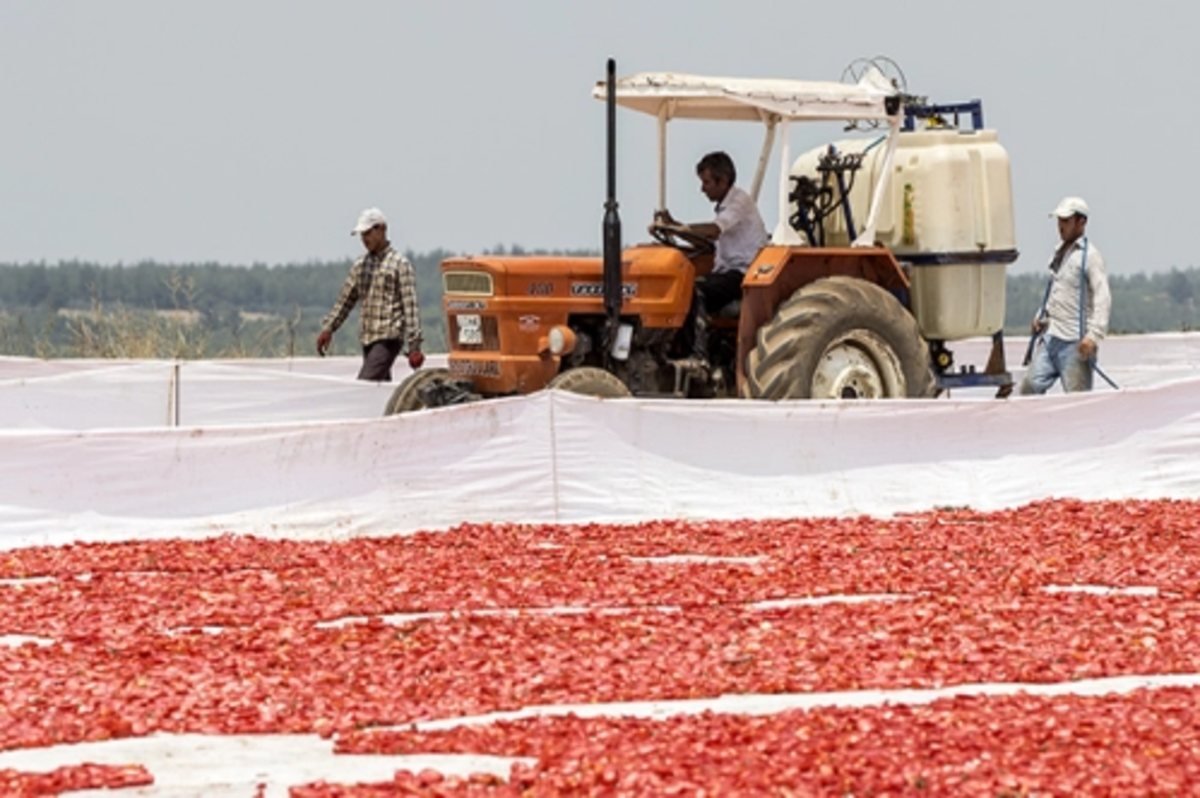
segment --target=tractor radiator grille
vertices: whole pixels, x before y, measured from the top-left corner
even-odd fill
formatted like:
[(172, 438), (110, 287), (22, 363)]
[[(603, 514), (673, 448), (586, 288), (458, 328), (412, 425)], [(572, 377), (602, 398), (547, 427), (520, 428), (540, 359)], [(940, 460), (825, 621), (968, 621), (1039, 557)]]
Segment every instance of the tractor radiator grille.
[(483, 296), (492, 296), (494, 292), (492, 275), (482, 272), (446, 272), (443, 276), (444, 294), (461, 294)]

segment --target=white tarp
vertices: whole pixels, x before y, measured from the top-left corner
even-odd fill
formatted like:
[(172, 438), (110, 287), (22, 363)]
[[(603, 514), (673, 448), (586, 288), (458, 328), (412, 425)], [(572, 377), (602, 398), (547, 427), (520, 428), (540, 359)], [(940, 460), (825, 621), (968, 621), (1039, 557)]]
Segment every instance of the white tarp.
[[(374, 403), (356, 420), (118, 429), (0, 429), (0, 548), (41, 543), (234, 533), (323, 538), (444, 528), (460, 522), (567, 522), (869, 514), (880, 515), (950, 505), (992, 509), (1050, 497), (1100, 498), (1200, 498), (1200, 336), (1146, 336), (1139, 342), (1106, 341), (1104, 355), (1111, 374), (1148, 387), (1000, 400), (970, 396), (918, 401), (761, 403), (737, 401), (601, 400), (552, 392), (384, 419)], [(258, 410), (277, 410), (255, 392), (294, 370), (261, 364), (224, 367), (245, 370), (244, 401), (233, 382), (209, 393), (214, 417), (237, 400)], [(122, 377), (139, 377), (157, 364), (120, 364), (75, 373), (111, 387), (110, 404), (119, 406)], [(340, 398), (297, 389), (287, 405), (294, 414)], [(342, 386), (384, 400), (386, 387), (354, 384), (351, 367)], [(74, 396), (84, 416), (93, 405), (90, 387)]]
[[(361, 358), (310, 358), (269, 360), (171, 361), (39, 360), (23, 358), (0, 358), (0, 428), (48, 429), (151, 428), (172, 426), (177, 414), (179, 426), (219, 426), (284, 422), (328, 421), (380, 417), (395, 385), (355, 381)], [(412, 373), (401, 359), (393, 369), (397, 382)], [(445, 356), (429, 356), (428, 366), (445, 366)]]
[[(0, 428), (86, 430), (114, 428), (157, 428), (171, 425), (173, 392), (178, 405), (179, 427), (200, 427), (379, 418), (396, 384), (362, 383), (354, 379), (361, 362), (358, 357), (201, 361), (42, 360), (0, 357)], [(1200, 334), (1171, 334), (1110, 337), (1101, 348), (1101, 365), (1122, 387), (1148, 387), (1200, 375)], [(974, 339), (950, 344), (958, 364), (973, 364), (983, 369), (991, 339)], [(1012, 338), (1006, 342), (1006, 355), (1012, 371), (1019, 376), (1025, 341)], [(953, 392), (954, 398), (990, 398), (994, 389), (960, 389)], [(411, 373), (401, 360), (394, 369), (397, 382)], [(445, 366), (445, 355), (429, 355), (427, 366)], [(1110, 390), (1103, 380), (1096, 379), (1097, 392)]]
[(409, 416), (314, 424), (75, 432), (18, 430), (0, 433), (0, 548), (23, 544), (177, 536), (194, 537), (233, 532), (278, 537), (327, 538), (447, 527), (463, 519), (488, 517), (481, 507), (493, 507), (498, 518), (553, 518), (552, 494), (530, 492), (530, 486), (551, 483), (553, 458), (543, 400), (497, 400), (459, 413), (451, 409)]

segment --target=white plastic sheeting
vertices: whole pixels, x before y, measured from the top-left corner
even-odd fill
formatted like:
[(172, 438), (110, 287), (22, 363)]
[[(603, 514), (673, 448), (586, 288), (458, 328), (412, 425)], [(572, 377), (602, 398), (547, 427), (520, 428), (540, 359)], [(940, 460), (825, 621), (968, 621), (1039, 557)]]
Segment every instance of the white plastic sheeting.
[[(0, 357), (0, 429), (53, 429), (80, 430), (171, 427), (176, 407), (179, 427), (202, 427), (379, 418), (395, 385), (357, 382), (358, 357), (256, 360), (186, 361), (44, 360)], [(1101, 351), (1101, 366), (1122, 387), (1149, 387), (1200, 375), (1200, 333), (1114, 337), (1104, 342)], [(984, 366), (991, 339), (974, 339), (951, 344), (957, 363)], [(1025, 341), (1011, 338), (1006, 345), (1006, 357), (1018, 377)], [(991, 398), (995, 389), (956, 389), (953, 398)], [(397, 382), (411, 373), (402, 359), (394, 369)], [(445, 366), (445, 355), (430, 355), (426, 367)], [(1096, 378), (1097, 392), (1110, 390), (1103, 380)]]
[[(171, 426), (220, 426), (297, 421), (317, 421), (380, 417), (395, 385), (355, 381), (361, 358), (200, 361), (139, 361), (81, 360), (44, 361), (20, 358), (0, 358), (0, 428), (91, 430), (105, 428), (141, 428)], [(393, 368), (397, 382), (412, 373), (402, 359)], [(445, 356), (431, 356), (427, 362), (430, 367), (445, 365)]]
[[(568, 522), (866, 514), (881, 515), (950, 505), (992, 509), (1049, 497), (1101, 498), (1200, 498), (1200, 335), (1106, 341), (1104, 353), (1107, 371), (1131, 389), (997, 400), (971, 396), (920, 401), (759, 403), (737, 401), (599, 400), (553, 392), (388, 418), (377, 417), (389, 388), (353, 382), (354, 362), (343, 362), (346, 376), (332, 377), (292, 365), (191, 363), (183, 372), (182, 412), (215, 418), (258, 418), (256, 423), (144, 427), (145, 419), (100, 428), (0, 429), (0, 548), (46, 543), (242, 533), (276, 537), (332, 538), (444, 528), (462, 522)], [(42, 366), (18, 360), (27, 370), (23, 398), (55, 396), (78, 423), (97, 418), (93, 411), (165, 414), (163, 381), (173, 364), (120, 364), (72, 371), (63, 364), (46, 364), (47, 376), (28, 376)], [(264, 424), (263, 417), (326, 417), (356, 407), (359, 419)], [(41, 380), (79, 380), (71, 390), (36, 388)], [(220, 389), (187, 387), (213, 372)], [(134, 401), (139, 380), (152, 400)], [(299, 380), (285, 394), (278, 384), (286, 378)]]
[(501, 519), (553, 518), (552, 495), (531, 496), (530, 487), (552, 482), (552, 460), (544, 399), (493, 401), (458, 413), (451, 409), (423, 414), (364, 421), (154, 430), (14, 431), (0, 434), (0, 547), (23, 544), (175, 536), (192, 537), (232, 532), (281, 537), (337, 537), (353, 534), (399, 532), (451, 525), (459, 520), (488, 518), (488, 506)]
[[(648, 517), (776, 517), (857, 514), (880, 515), (947, 505), (994, 509), (1048, 497), (1100, 498), (1200, 497), (1200, 379), (1167, 386), (1087, 396), (1029, 397), (1007, 401), (938, 401), (782, 404), (761, 408), (735, 402), (698, 411), (677, 405), (606, 403), (594, 409), (567, 402), (555, 405), (555, 421), (567, 429), (556, 433), (556, 471), (561, 495), (568, 490), (571, 519), (636, 520)], [(596, 464), (617, 463), (607, 475)]]

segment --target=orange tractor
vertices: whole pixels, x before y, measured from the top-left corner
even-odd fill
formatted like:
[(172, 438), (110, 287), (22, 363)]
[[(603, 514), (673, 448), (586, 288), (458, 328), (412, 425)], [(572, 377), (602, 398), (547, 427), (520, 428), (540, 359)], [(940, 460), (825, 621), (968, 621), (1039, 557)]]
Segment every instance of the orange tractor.
[[(1004, 267), (1015, 258), (1009, 164), (992, 131), (982, 129), (980, 105), (932, 106), (917, 102), (875, 62), (867, 62), (851, 81), (821, 82), (712, 78), (666, 73), (642, 74), (617, 81), (612, 61), (594, 94), (607, 102), (608, 182), (602, 257), (478, 256), (447, 259), (440, 265), (449, 344), (448, 367), (418, 370), (395, 389), (385, 412), (390, 414), (553, 388), (598, 396), (738, 397), (769, 400), (928, 397), (958, 386), (1012, 386), (1003, 361)], [(750, 193), (757, 201), (776, 138), (780, 143), (779, 216), (773, 234), (745, 273), (741, 299), (718, 311), (710, 335), (710, 368), (698, 369), (688, 354), (688, 321), (695, 280), (713, 268), (712, 244), (680, 227), (659, 223), (650, 230), (656, 241), (623, 248), (615, 191), (615, 106), (654, 115), (659, 125), (659, 210), (666, 211), (666, 126), (675, 119), (755, 121), (765, 125), (766, 135)], [(874, 137), (821, 146), (791, 163), (787, 133), (791, 122), (840, 121), (876, 130)], [(955, 366), (946, 342), (981, 335), (993, 337), (992, 355), (984, 369)], [(959, 111), (971, 111), (973, 129), (958, 129)]]

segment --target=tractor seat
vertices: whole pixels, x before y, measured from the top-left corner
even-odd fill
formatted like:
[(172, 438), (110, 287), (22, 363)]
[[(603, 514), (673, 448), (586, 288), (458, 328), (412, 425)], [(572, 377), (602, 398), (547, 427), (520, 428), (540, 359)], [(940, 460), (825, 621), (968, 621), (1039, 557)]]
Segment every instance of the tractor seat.
[(740, 317), (740, 313), (741, 299), (735, 299), (720, 308), (711, 318), (711, 323), (714, 328), (736, 328)]
[(720, 308), (715, 315), (716, 318), (727, 318), (738, 319), (740, 316), (741, 299), (735, 299)]

